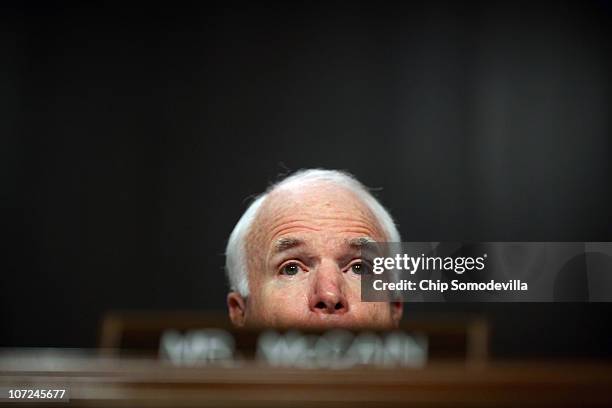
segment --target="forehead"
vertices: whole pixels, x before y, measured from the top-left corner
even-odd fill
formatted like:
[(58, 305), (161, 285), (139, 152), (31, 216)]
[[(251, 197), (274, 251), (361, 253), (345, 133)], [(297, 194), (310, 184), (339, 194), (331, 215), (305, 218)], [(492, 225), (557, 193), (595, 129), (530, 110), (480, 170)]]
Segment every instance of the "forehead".
[(248, 238), (254, 250), (267, 251), (272, 243), (286, 236), (298, 236), (306, 240), (324, 240), (328, 242), (337, 238), (343, 241), (347, 238), (361, 236), (368, 236), (378, 240), (384, 240), (381, 227), (371, 211), (363, 202), (356, 193), (344, 187), (331, 183), (318, 183), (305, 186), (286, 188), (281, 187), (271, 192), (264, 202), (253, 225)]

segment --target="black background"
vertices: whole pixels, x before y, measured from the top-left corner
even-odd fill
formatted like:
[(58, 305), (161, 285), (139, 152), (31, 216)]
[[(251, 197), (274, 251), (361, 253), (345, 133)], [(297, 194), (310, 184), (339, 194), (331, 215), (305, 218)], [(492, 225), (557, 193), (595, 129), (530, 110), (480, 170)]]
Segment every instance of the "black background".
[[(225, 310), (224, 250), (226, 239), (253, 194), (259, 193), (281, 173), (305, 167), (345, 168), (371, 187), (396, 218), (404, 241), (612, 241), (612, 179), (610, 170), (611, 36), (612, 9), (610, 1), (582, 2), (424, 2), (222, 3), (183, 7), (69, 4), (5, 6), (1, 9), (0, 121), (4, 252), (0, 276), (0, 346), (95, 346), (99, 320), (107, 310)], [(493, 324), (493, 351), (496, 356), (612, 356), (609, 304), (432, 304), (407, 306), (406, 318), (422, 313), (468, 311), (488, 314)]]

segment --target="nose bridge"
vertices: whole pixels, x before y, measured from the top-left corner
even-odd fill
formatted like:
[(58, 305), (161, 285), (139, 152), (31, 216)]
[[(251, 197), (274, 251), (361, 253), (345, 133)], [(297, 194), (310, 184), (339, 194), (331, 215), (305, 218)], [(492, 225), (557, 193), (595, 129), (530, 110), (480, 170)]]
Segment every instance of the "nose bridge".
[(341, 273), (342, 273), (337, 265), (333, 260), (327, 259), (323, 259), (320, 264), (316, 272), (315, 277), (316, 280), (315, 285), (315, 289), (320, 288), (323, 290), (332, 290), (330, 291), (338, 290), (341, 285)]

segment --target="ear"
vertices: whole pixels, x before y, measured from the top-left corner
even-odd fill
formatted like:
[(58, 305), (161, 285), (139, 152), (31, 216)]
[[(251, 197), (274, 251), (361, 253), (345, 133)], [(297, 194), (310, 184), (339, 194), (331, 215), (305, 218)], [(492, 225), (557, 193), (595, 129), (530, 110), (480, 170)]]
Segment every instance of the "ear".
[(229, 315), (230, 319), (235, 326), (240, 327), (244, 326), (245, 322), (246, 314), (246, 302), (244, 298), (237, 292), (231, 292), (227, 295), (227, 303), (229, 311)]
[(390, 302), (391, 312), (391, 318), (393, 323), (395, 327), (398, 327), (403, 314), (403, 303), (401, 302), (393, 301), (395, 302)]

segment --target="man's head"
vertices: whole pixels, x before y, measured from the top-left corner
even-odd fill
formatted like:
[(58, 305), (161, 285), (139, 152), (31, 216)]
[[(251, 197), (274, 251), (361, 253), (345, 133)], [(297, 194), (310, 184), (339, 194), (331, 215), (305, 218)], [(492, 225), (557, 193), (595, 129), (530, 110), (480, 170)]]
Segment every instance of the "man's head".
[(351, 176), (343, 172), (315, 169), (300, 171), (272, 186), (254, 201), (240, 219), (230, 236), (226, 252), (226, 267), (231, 287), (227, 300), (231, 321), (238, 326), (249, 325), (279, 327), (367, 327), (390, 328), (396, 326), (402, 314), (401, 303), (360, 302), (360, 273), (364, 270), (360, 258), (360, 247), (368, 241), (397, 242), (401, 240), (392, 218), (364, 186)]

